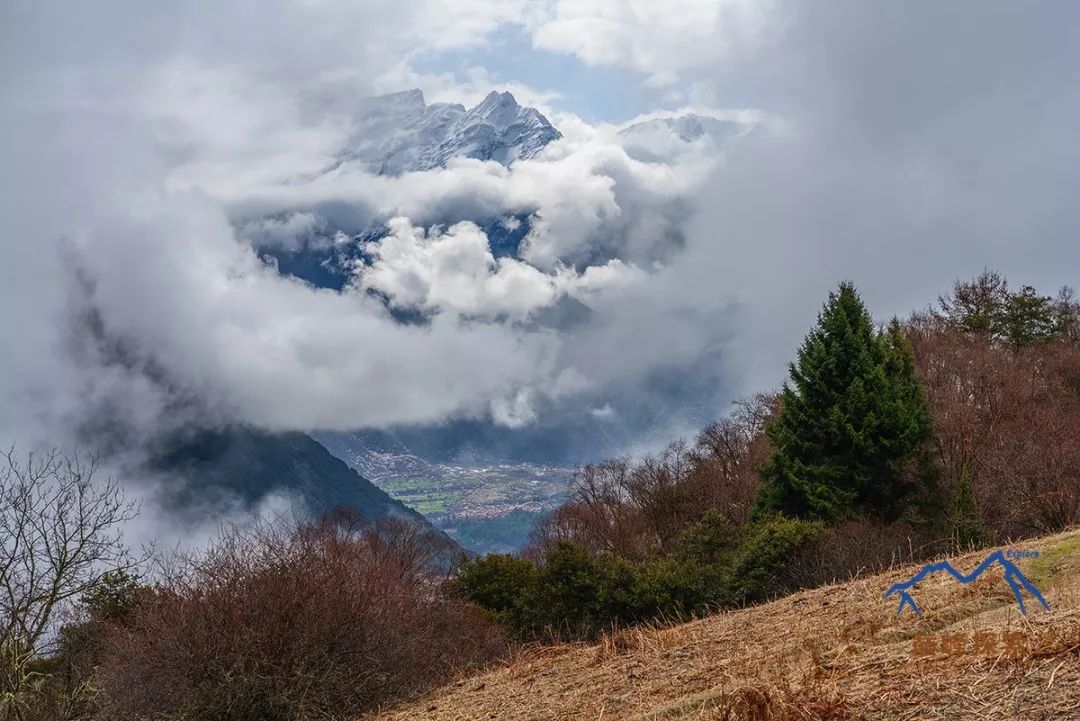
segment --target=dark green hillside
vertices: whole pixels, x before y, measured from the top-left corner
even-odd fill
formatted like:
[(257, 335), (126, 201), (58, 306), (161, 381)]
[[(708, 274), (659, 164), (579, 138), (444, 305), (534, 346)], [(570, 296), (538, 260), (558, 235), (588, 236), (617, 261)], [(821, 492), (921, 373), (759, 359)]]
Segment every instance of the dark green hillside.
[(176, 508), (192, 515), (219, 510), (223, 503), (239, 501), (244, 507), (253, 507), (269, 494), (275, 492), (293, 494), (303, 499), (309, 511), (318, 514), (337, 508), (348, 508), (358, 513), (364, 520), (373, 521), (388, 517), (405, 517), (427, 522), (421, 515), (389, 496), (333, 455), (309, 436), (300, 432), (271, 433), (243, 427), (232, 427), (224, 429), (204, 430), (173, 439), (158, 453), (150, 464), (153, 471), (167, 474), (178, 479), (169, 483), (169, 500)]

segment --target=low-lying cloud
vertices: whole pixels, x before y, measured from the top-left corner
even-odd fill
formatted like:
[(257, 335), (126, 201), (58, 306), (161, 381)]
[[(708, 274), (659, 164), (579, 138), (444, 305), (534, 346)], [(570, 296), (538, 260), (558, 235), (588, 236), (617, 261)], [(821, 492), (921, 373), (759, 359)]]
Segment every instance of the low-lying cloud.
[[(1076, 11), (1070, 6), (941, 8), (934, 4), (689, 4), (696, 26), (654, 24), (651, 14), (556, 2), (531, 6), (477, 1), (434, 22), (430, 3), (278, 3), (254, 17), (231, 4), (151, 12), (138, 3), (47, 13), (36, 4), (5, 9), (0, 217), (4, 254), (0, 317), (8, 348), (0, 362), (0, 431), (5, 437), (68, 443), (90, 424), (117, 416), (135, 434), (194, 414), (277, 429), (346, 428), (481, 418), (516, 428), (572, 417), (609, 424), (636, 416), (634, 429), (686, 430), (721, 412), (730, 397), (777, 385), (786, 362), (829, 288), (845, 276), (858, 284), (878, 314), (903, 313), (930, 300), (955, 277), (993, 266), (1049, 292), (1076, 267), (1080, 222), (1069, 192), (1077, 185)], [(671, 96), (760, 109), (716, 114), (745, 127), (723, 142), (686, 144), (665, 135), (629, 149), (614, 126), (591, 125), (564, 111), (549, 113), (564, 135), (537, 158), (511, 166), (458, 158), (442, 169), (385, 178), (339, 160), (355, 100), (402, 76), (417, 49), (471, 48), (507, 24), (520, 26), (539, 48), (639, 73), (643, 85), (674, 88)], [(259, 252), (356, 243), (361, 232), (386, 222), (391, 233), (366, 251), (343, 291), (321, 289), (280, 274)], [(479, 221), (529, 222), (518, 257), (496, 256)], [(461, 100), (474, 95), (474, 78), (462, 80)]]

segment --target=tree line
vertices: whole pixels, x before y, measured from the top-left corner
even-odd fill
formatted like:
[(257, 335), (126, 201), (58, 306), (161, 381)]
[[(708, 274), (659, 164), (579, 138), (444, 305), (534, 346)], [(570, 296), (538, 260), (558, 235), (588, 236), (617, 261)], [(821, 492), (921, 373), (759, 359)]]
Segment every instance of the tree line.
[(730, 416), (704, 429), (693, 444), (675, 442), (662, 452), (639, 460), (616, 459), (582, 468), (575, 475), (569, 500), (543, 520), (523, 557), (493, 556), (467, 561), (457, 581), (466, 595), (487, 609), (516, 637), (547, 640), (592, 638), (615, 627), (655, 619), (681, 619), (723, 608), (734, 608), (892, 564), (1059, 530), (1080, 520), (1080, 308), (1069, 288), (1050, 298), (1027, 286), (1014, 291), (1001, 275), (988, 270), (971, 281), (959, 281), (931, 307), (877, 327), (852, 283), (842, 283), (829, 297), (789, 368), (789, 379), (780, 391), (740, 402)]

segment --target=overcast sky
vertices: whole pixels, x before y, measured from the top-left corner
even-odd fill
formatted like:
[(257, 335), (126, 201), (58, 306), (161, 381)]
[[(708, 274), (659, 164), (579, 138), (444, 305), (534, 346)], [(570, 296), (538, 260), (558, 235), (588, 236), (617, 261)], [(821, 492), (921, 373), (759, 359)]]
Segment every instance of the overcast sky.
[[(780, 385), (786, 364), (831, 287), (844, 277), (855, 282), (879, 319), (928, 304), (955, 279), (992, 267), (1048, 293), (1078, 281), (1080, 148), (1080, 6), (1072, 2), (873, 2), (522, 0), (288, 0), (188, 2), (8, 0), (0, 8), (0, 331), (0, 439), (65, 443), (102, 416), (141, 430), (191, 409), (275, 429), (349, 428), (476, 417), (525, 428), (567, 408), (608, 417), (626, 388), (648, 385), (660, 370), (689, 369), (716, 388), (705, 414), (720, 414), (725, 399)], [(431, 101), (476, 102), (495, 88), (542, 109), (565, 135), (539, 158), (511, 168), (473, 161), (393, 179), (346, 171), (325, 176), (349, 131), (349, 110), (360, 97), (416, 87)], [(392, 234), (346, 292), (320, 290), (281, 276), (261, 262), (237, 224), (272, 215), (287, 235), (329, 206), (359, 218), (395, 217)], [(689, 109), (738, 120), (749, 132), (705, 154), (671, 152), (664, 162), (638, 163), (619, 144), (614, 130), (635, 118)], [(536, 221), (522, 259), (494, 262), (477, 227), (430, 228), (448, 213), (511, 213), (533, 211)], [(592, 309), (589, 322), (566, 329), (532, 321), (568, 297)], [(366, 290), (430, 315), (430, 325), (401, 326)]]

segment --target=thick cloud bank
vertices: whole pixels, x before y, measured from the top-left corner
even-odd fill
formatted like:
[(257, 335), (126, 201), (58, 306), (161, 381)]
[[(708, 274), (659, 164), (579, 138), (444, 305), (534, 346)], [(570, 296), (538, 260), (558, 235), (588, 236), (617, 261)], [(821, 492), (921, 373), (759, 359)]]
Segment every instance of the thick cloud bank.
[[(574, 418), (600, 432), (633, 416), (632, 429), (675, 432), (722, 412), (725, 399), (779, 383), (785, 363), (828, 289), (842, 277), (855, 280), (879, 315), (902, 313), (932, 298), (954, 278), (991, 266), (1045, 289), (1076, 280), (1080, 220), (1072, 195), (1078, 184), (1078, 11), (1071, 3), (1003, 4), (686, 2), (660, 16), (640, 5), (578, 2), (346, 3), (202, 3), (166, 8), (121, 1), (96, 4), (18, 1), (1, 10), (3, 98), (0, 102), (0, 282), (0, 435), (68, 443), (90, 429), (115, 426), (133, 434), (198, 416), (243, 421), (273, 429), (351, 428), (478, 418), (518, 429)], [(474, 52), (512, 26), (540, 53), (561, 53), (629, 73), (672, 110), (626, 120), (634, 129), (585, 122), (557, 102), (560, 78), (529, 94), (563, 134), (535, 157), (509, 166), (461, 158), (423, 172), (384, 177), (346, 159), (359, 99), (415, 80), (432, 98), (476, 102), (476, 77), (519, 88), (492, 60), (467, 78), (426, 75), (411, 69), (426, 54)], [(319, 288), (281, 274), (260, 252), (366, 243), (341, 291)], [(496, 253), (483, 221), (528, 225), (516, 254)], [(361, 232), (382, 223), (389, 233), (375, 244)]]

